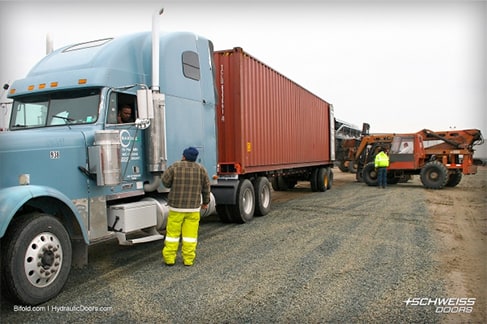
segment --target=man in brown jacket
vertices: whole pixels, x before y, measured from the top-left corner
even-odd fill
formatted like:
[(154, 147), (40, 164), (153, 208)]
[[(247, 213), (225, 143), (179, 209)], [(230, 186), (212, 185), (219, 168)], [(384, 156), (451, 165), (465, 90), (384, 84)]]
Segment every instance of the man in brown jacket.
[(170, 265), (175, 264), (180, 238), (182, 235), (182, 247), (181, 252), (184, 265), (189, 266), (193, 265), (196, 253), (197, 240), (200, 216), (200, 209), (207, 209), (210, 201), (210, 184), (207, 172), (202, 165), (195, 162), (199, 153), (197, 149), (193, 147), (189, 147), (184, 150), (182, 160), (174, 163), (165, 171), (162, 177), (162, 181), (165, 187), (170, 188), (168, 203), (170, 209), (166, 229), (166, 234), (164, 246), (162, 253), (165, 264)]

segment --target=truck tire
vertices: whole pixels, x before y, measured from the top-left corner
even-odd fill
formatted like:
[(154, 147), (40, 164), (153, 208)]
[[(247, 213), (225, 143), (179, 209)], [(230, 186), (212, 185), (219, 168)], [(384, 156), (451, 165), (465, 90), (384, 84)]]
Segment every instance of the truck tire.
[(21, 216), (13, 220), (11, 228), (2, 241), (2, 293), (6, 292), (7, 296), (15, 302), (22, 304), (35, 305), (42, 303), (56, 296), (60, 292), (67, 280), (71, 267), (72, 251), (70, 238), (66, 230), (59, 220), (51, 215), (36, 212)]
[(369, 186), (377, 186), (378, 184), (378, 177), (374, 162), (370, 162), (364, 166), (362, 173), (363, 181)]
[(329, 177), (328, 183), (327, 190), (330, 190), (332, 188), (334, 176), (333, 171), (331, 168), (327, 168), (328, 172), (328, 179)]
[(317, 184), (318, 178), (318, 174), (320, 169), (318, 168), (316, 168), (312, 170), (311, 175), (310, 181), (310, 185), (312, 192), (314, 192), (318, 191), (318, 182)]
[(422, 183), (424, 187), (431, 189), (439, 189), (443, 188), (446, 184), (448, 180), (448, 171), (446, 167), (442, 163), (438, 161), (433, 161), (425, 164), (420, 173), (420, 178)]
[(271, 208), (271, 186), (269, 181), (267, 177), (258, 177), (253, 184), (254, 188), (255, 196), (255, 216), (264, 216), (268, 214)]
[(459, 184), (462, 178), (462, 174), (461, 171), (457, 171), (457, 172), (450, 174), (447, 182), (445, 186), (448, 187), (454, 187)]
[(255, 197), (254, 188), (250, 180), (245, 179), (245, 180), (240, 181), (237, 191), (237, 200), (235, 205), (229, 205), (228, 207), (231, 214), (233, 221), (237, 223), (244, 223), (249, 222), (253, 219), (255, 208)]

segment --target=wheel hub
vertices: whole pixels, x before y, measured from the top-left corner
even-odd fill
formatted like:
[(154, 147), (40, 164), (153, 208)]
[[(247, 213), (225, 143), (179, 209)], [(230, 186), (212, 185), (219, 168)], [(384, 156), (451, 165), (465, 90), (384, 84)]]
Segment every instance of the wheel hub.
[(431, 180), (438, 180), (439, 178), (439, 174), (436, 172), (431, 172), (430, 175), (429, 174)]
[(59, 273), (62, 263), (62, 249), (59, 239), (52, 233), (45, 232), (39, 234), (32, 240), (27, 249), (24, 261), (24, 267), (27, 278), (31, 284), (37, 287), (45, 287), (52, 283)]
[(53, 265), (55, 257), (54, 253), (50, 250), (48, 250), (42, 255), (41, 259), (42, 267), (45, 269), (47, 269)]
[(247, 213), (247, 214), (251, 212), (253, 204), (253, 198), (254, 198), (252, 193), (250, 190), (246, 190), (243, 196), (243, 204), (245, 213)]

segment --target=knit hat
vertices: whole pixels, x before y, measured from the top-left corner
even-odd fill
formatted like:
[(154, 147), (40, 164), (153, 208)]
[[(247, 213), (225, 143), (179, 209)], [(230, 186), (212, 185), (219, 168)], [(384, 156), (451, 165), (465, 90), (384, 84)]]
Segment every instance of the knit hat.
[(196, 161), (197, 157), (199, 153), (197, 149), (193, 147), (188, 147), (183, 151), (183, 155), (186, 159), (187, 160), (192, 162)]

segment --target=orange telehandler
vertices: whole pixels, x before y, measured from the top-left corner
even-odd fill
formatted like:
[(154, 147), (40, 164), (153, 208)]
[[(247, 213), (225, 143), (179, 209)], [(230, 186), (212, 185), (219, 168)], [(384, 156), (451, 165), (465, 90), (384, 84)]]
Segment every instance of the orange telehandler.
[(424, 129), (418, 132), (407, 134), (371, 134), (363, 133), (361, 139), (355, 141), (356, 145), (349, 155), (353, 155), (353, 160), (349, 161), (349, 165), (354, 165), (356, 169), (356, 177), (359, 182), (364, 182), (370, 186), (377, 186), (377, 174), (374, 164), (374, 158), (381, 147), (386, 149), (390, 158), (390, 164), (388, 168), (388, 183), (392, 184), (409, 181), (412, 175), (419, 175), (424, 187), (432, 189), (440, 189), (446, 186), (453, 187), (459, 184), (462, 178), (462, 174), (467, 175), (477, 173), (477, 167), (473, 162), (474, 145), (481, 145), (484, 141), (480, 130), (476, 129), (442, 131), (436, 132)]

